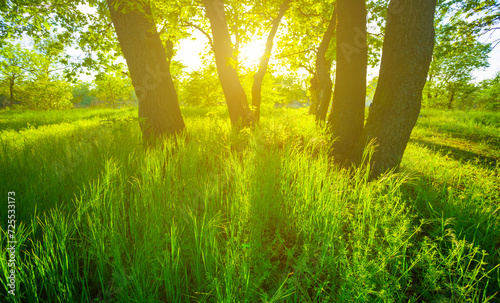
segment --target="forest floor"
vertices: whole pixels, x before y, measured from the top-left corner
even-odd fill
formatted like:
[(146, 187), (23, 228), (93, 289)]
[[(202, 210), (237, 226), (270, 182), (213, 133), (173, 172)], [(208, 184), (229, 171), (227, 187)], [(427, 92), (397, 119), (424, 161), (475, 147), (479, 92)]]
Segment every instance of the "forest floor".
[(339, 169), (328, 157), (328, 136), (303, 109), (266, 109), (257, 129), (236, 133), (231, 129), (225, 107), (210, 109), (183, 108), (188, 132), (177, 142), (165, 142), (161, 147), (144, 150), (135, 109), (86, 109), (38, 112), (0, 110), (0, 178), (2, 201), (0, 208), (0, 302), (401, 302), (500, 302), (500, 113), (423, 110), (411, 137), (399, 171), (369, 182), (367, 171)]

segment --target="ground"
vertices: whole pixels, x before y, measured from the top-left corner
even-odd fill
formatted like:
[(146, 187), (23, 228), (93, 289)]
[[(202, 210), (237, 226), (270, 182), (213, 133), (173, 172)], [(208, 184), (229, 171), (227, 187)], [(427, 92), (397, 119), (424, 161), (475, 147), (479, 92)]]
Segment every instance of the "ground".
[[(232, 132), (225, 107), (209, 109), (183, 108), (188, 132), (176, 142), (166, 142), (155, 149), (143, 150), (136, 109), (86, 109), (38, 112), (0, 110), (0, 159), (2, 194), (7, 202), (9, 192), (15, 192), (16, 295), (21, 301), (36, 302), (70, 301), (99, 302), (253, 302), (257, 301), (326, 302), (483, 302), (499, 300), (500, 278), (500, 113), (423, 110), (414, 130), (399, 171), (371, 183), (365, 170), (350, 171), (337, 168), (327, 156), (327, 136), (305, 109), (270, 109), (263, 112), (261, 124), (254, 131)], [(8, 258), (1, 258), (0, 301), (15, 301), (8, 293)], [(2, 208), (0, 249), (7, 255), (7, 205), (6, 201)]]

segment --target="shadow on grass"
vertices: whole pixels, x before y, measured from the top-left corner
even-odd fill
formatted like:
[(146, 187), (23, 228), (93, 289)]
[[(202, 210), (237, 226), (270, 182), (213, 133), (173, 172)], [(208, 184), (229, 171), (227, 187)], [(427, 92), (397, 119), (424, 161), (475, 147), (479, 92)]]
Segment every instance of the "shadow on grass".
[[(132, 126), (126, 125), (127, 122), (117, 122), (121, 125), (110, 123), (101, 123), (92, 126), (76, 128), (70, 131), (60, 133), (56, 136), (43, 136), (27, 143), (20, 149), (8, 151), (8, 156), (0, 158), (0, 168), (3, 172), (0, 178), (0, 182), (5, 189), (16, 193), (16, 200), (20, 206), (17, 210), (17, 217), (20, 221), (29, 222), (35, 215), (53, 208), (65, 208), (70, 211), (73, 207), (72, 199), (89, 184), (100, 176), (104, 170), (106, 161), (112, 158), (119, 162), (126, 162), (129, 156), (140, 145), (130, 133)], [(0, 223), (4, 226), (7, 216), (1, 216)], [(7, 203), (0, 207), (2, 213), (6, 212)]]
[(476, 162), (473, 164), (481, 166), (488, 169), (491, 169), (496, 167), (500, 159), (494, 157), (488, 156), (483, 155), (455, 147), (452, 147), (447, 145), (435, 143), (426, 140), (416, 139), (410, 139), (410, 142), (418, 144), (433, 150), (439, 153), (444, 156), (448, 156), (458, 161), (469, 162)]
[[(420, 176), (413, 181), (402, 186), (403, 200), (409, 205), (416, 210), (415, 222), (426, 222), (422, 227), (417, 243), (428, 239), (442, 239), (436, 242), (440, 251), (444, 253), (443, 258), (452, 260), (452, 252), (459, 241), (466, 240), (472, 252), (472, 247), (483, 252), (484, 259), (482, 260), (485, 272), (491, 271), (487, 276), (483, 276), (481, 283), (485, 289), (484, 296), (494, 296), (498, 299), (497, 292), (500, 286), (500, 271), (494, 268), (498, 265), (500, 254), (500, 218), (498, 214), (498, 206), (495, 202), (498, 196), (493, 193), (478, 192), (476, 188), (472, 187), (457, 189), (450, 188), (445, 184), (438, 185), (432, 183), (425, 174), (415, 174)], [(476, 259), (481, 255), (477, 254)]]
[(498, 149), (500, 149), (500, 137), (483, 134), (464, 134), (457, 132), (451, 132), (450, 130), (449, 134), (453, 137), (458, 139), (462, 139), (476, 143), (485, 143), (494, 147)]
[(461, 126), (456, 126), (452, 124), (435, 124), (428, 121), (425, 121), (420, 125), (428, 127), (436, 128), (439, 133), (443, 133), (447, 134), (456, 139), (466, 140), (471, 142), (478, 143), (484, 143), (496, 148), (496, 149), (500, 149), (500, 136), (496, 135), (492, 135), (484, 132), (482, 128), (476, 128), (472, 129)]

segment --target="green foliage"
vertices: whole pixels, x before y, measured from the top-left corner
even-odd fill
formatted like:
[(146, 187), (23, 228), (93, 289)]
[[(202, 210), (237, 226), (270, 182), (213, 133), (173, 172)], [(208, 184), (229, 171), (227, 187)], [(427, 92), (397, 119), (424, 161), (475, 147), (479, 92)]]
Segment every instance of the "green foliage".
[[(18, 226), (16, 230), (19, 267), (17, 273), (18, 299), (7, 296), (5, 279), (0, 280), (1, 302), (94, 301), (123, 302), (247, 302), (284, 300), (294, 302), (417, 302), (425, 301), (492, 302), (498, 299), (500, 254), (499, 171), (500, 117), (497, 113), (424, 110), (413, 134), (399, 174), (387, 175), (375, 182), (367, 182), (367, 171), (332, 168), (328, 156), (328, 136), (304, 110), (275, 109), (266, 113), (254, 131), (232, 132), (225, 107), (184, 109), (189, 140), (165, 141), (161, 147), (144, 150), (134, 110), (91, 109), (37, 112), (27, 111), (0, 111), (0, 168), (3, 172), (0, 181), (6, 190), (16, 192)], [(0, 258), (2, 276), (8, 267), (5, 258)], [(1, 234), (6, 233), (6, 217), (1, 216)], [(0, 250), (4, 251), (7, 244), (5, 236), (0, 238)], [(1, 213), (7, 213), (4, 203)]]
[[(270, 77), (273, 81), (271, 86), (268, 90), (275, 90), (274, 99), (279, 99), (278, 103), (284, 104), (288, 104), (294, 102), (307, 102), (307, 94), (303, 87), (302, 87), (300, 79), (292, 75), (278, 75)], [(267, 96), (263, 96), (263, 100), (265, 100)]]
[(483, 109), (487, 110), (491, 110), (500, 111), (500, 73), (498, 73), (494, 79), (485, 80), (479, 84), (479, 86), (474, 96), (474, 107)]
[[(454, 104), (454, 108), (465, 109), (487, 110), (500, 111), (500, 76), (498, 75), (492, 79), (487, 79), (477, 84), (471, 83), (462, 83), (461, 86), (455, 87), (457, 89), (456, 94), (456, 101)], [(426, 84), (428, 85), (424, 91), (424, 98), (423, 102), (425, 106), (430, 107), (447, 108), (449, 103), (448, 95), (447, 91), (443, 90), (432, 89), (430, 84)], [(427, 91), (427, 97), (425, 94)]]
[(1, 92), (9, 98), (8, 105), (13, 105), (17, 104), (22, 107), (32, 109), (59, 109), (72, 107), (72, 98), (70, 84), (60, 79), (60, 75), (56, 73), (61, 70), (57, 63), (60, 58), (64, 57), (64, 46), (56, 40), (49, 39), (34, 45), (33, 49), (24, 48), (17, 44), (13, 44), (9, 42), (4, 42), (9, 46), (0, 50), (0, 56), (4, 58), (0, 63), (0, 76), (2, 77)]
[(74, 85), (72, 89), (72, 96), (73, 94), (72, 103), (76, 105), (78, 105), (77, 104), (82, 107), (87, 107), (91, 105), (94, 100), (94, 97), (92, 96), (91, 87), (90, 83), (80, 81)]
[(180, 104), (192, 106), (212, 106), (224, 103), (224, 97), (220, 83), (217, 74), (216, 66), (212, 63), (203, 67), (199, 70), (190, 72), (180, 85), (179, 94), (179, 98)]
[(4, 45), (0, 50), (0, 89), (3, 95), (6, 96), (7, 102), (3, 105), (12, 105), (20, 98), (17, 98), (16, 91), (20, 82), (22, 82), (32, 68), (32, 62), (36, 60), (34, 52), (24, 49), (18, 44), (14, 44), (8, 41), (4, 41)]
[(136, 104), (137, 100), (133, 86), (129, 77), (118, 70), (117, 72), (109, 72), (100, 74), (96, 76), (95, 84), (95, 88), (93, 93), (96, 99), (94, 105), (113, 107)]
[(370, 103), (370, 105), (373, 101), (378, 81), (378, 77), (374, 77), (367, 83), (366, 98), (366, 103)]
[[(98, 70), (110, 64), (120, 53), (114, 30), (110, 23), (109, 14), (105, 1), (92, 0), (88, 1), (73, 0), (51, 1), (38, 0), (22, 1), (15, 0), (6, 2), (7, 10), (0, 12), (3, 26), (0, 30), (0, 40), (7, 39), (23, 39), (28, 36), (37, 44), (50, 40), (57, 41), (62, 47), (77, 46), (83, 51), (82, 57), (72, 62), (68, 56), (57, 58), (60, 63), (66, 66), (67, 77), (73, 77), (83, 69), (91, 69)], [(93, 12), (87, 13), (81, 10), (80, 5), (87, 5), (93, 8)]]
[[(335, 1), (330, 0), (322, 1), (311, 1), (305, 0), (303, 1), (293, 1), (290, 8), (285, 15), (286, 21), (286, 28), (280, 30), (277, 43), (276, 57), (281, 61), (281, 64), (291, 70), (295, 71), (301, 68), (305, 68), (309, 73), (314, 74), (315, 70), (316, 51), (329, 24), (334, 8)], [(327, 59), (332, 59), (335, 55), (335, 43), (331, 43), (327, 55)]]
[(479, 32), (486, 33), (496, 30), (496, 27), (500, 21), (500, 3), (495, 0), (470, 0), (466, 1), (448, 0), (442, 0), (443, 3), (447, 3), (448, 5), (457, 3), (463, 13), (469, 18), (473, 17), (473, 21), (474, 20), (471, 24), (475, 30)]
[[(193, 106), (212, 106), (224, 104), (224, 96), (217, 75), (215, 64), (211, 64), (199, 70), (190, 72), (179, 86), (179, 99), (182, 104)], [(262, 86), (262, 107), (272, 108), (277, 103), (284, 105), (294, 102), (307, 102), (306, 92), (302, 87), (300, 79), (292, 75), (274, 75), (270, 73), (264, 80)], [(253, 76), (254, 74), (252, 70), (245, 70), (245, 73), (240, 75), (240, 80), (248, 96), (251, 96), (251, 91), (253, 83)]]
[(491, 45), (480, 43), (477, 39), (479, 32), (473, 25), (474, 21), (467, 20), (466, 15), (460, 8), (449, 1), (443, 1), (439, 6), (436, 22), (436, 43), (429, 72), (429, 79), (424, 90), (424, 106), (439, 108), (470, 108), (472, 102), (471, 95), (475, 89), (472, 83), (473, 77), (472, 72), (489, 66), (488, 60), (491, 49)]
[(61, 80), (53, 80), (46, 78), (38, 78), (26, 83), (22, 92), (21, 91), (22, 105), (24, 108), (31, 109), (47, 110), (48, 109), (60, 109), (71, 108), (73, 107), (72, 98), (72, 89), (70, 84)]
[[(335, 6), (336, 1), (332, 0), (315, 1), (305, 0), (291, 2), (292, 7), (287, 13), (286, 18), (287, 29), (281, 32), (276, 56), (281, 62), (281, 64), (292, 70), (297, 70), (304, 67), (312, 76), (315, 72), (314, 63), (316, 59), (316, 53), (323, 35), (327, 28)], [(371, 0), (366, 3), (368, 13), (367, 22), (371, 25), (367, 39), (369, 48), (369, 66), (377, 66), (380, 62), (380, 52), (382, 48), (383, 39), (383, 35), (385, 31), (385, 23), (387, 11), (388, 0)], [(336, 53), (336, 44), (334, 38), (330, 44), (326, 56), (327, 62), (335, 61)]]
[[(424, 90), (427, 94), (424, 100), (424, 104), (429, 107), (444, 108), (450, 109), (454, 107), (464, 109), (472, 107), (472, 95), (476, 89), (473, 81), (472, 71), (480, 67), (486, 67), (489, 50), (483, 51), (479, 54), (475, 53), (473, 49), (471, 52), (465, 51), (456, 56), (447, 54), (448, 58), (445, 58), (444, 62), (433, 64), (430, 66), (434, 67), (438, 64), (442, 64), (438, 68), (431, 70), (433, 78), (433, 80), (427, 82)], [(488, 46), (479, 46), (482, 47), (490, 48)]]

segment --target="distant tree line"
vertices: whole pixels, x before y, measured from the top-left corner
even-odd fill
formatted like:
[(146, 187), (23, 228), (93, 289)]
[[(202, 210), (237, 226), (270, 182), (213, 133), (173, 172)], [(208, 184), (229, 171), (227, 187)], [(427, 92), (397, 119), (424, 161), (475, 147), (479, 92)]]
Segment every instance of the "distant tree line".
[(456, 82), (449, 84), (442, 83), (428, 82), (424, 90), (423, 102), (423, 106), (430, 108), (449, 109), (472, 110), (481, 110), (500, 111), (500, 72), (495, 77), (491, 79), (486, 79), (477, 83), (472, 81)]
[(61, 61), (69, 60), (64, 52), (64, 46), (56, 41), (48, 41), (36, 44), (32, 48), (22, 47), (20, 43), (12, 43), (4, 40), (0, 53), (0, 100), (3, 107), (9, 106), (17, 108), (43, 110), (48, 109), (59, 109), (94, 106), (117, 107), (137, 104), (137, 100), (130, 80), (128, 76), (116, 71), (98, 73), (93, 83), (86, 83), (64, 74), (67, 68)]

